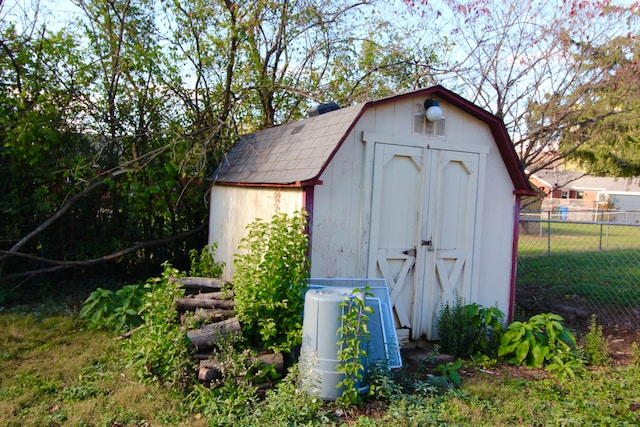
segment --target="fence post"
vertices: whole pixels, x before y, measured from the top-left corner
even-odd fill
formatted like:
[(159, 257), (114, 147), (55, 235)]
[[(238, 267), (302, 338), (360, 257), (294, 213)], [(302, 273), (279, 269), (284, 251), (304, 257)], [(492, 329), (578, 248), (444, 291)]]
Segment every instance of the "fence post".
[(600, 233), (599, 236), (599, 250), (602, 251), (602, 241), (603, 233), (604, 215), (604, 210), (605, 209), (601, 210)]
[(551, 254), (551, 231), (550, 227), (551, 221), (551, 211), (547, 211), (548, 220), (547, 223), (547, 255), (550, 256)]

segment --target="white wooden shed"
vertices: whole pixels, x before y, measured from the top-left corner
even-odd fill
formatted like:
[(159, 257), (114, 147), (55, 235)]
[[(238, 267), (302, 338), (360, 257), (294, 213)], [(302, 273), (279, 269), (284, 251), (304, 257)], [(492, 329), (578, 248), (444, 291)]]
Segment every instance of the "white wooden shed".
[[(332, 278), (386, 278), (393, 305), (399, 340), (438, 338), (434, 323), (442, 303), (460, 296), (466, 301), (499, 308), (507, 314), (513, 310), (520, 196), (530, 194), (531, 190), (502, 121), (493, 115), (441, 86), (428, 88), (340, 109), (243, 136), (229, 151), (224, 161), (211, 177), (209, 243), (217, 243), (216, 259), (226, 262), (223, 279), (233, 280), (233, 259), (246, 226), (257, 218), (268, 219), (276, 213), (305, 209), (309, 213), (311, 277)], [(426, 99), (439, 101), (443, 114), (438, 121), (430, 121), (425, 116)]]

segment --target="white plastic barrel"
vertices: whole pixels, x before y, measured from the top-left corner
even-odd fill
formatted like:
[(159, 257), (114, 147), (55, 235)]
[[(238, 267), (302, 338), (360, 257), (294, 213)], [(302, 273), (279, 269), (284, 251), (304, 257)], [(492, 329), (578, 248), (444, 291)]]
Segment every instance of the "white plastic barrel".
[(338, 388), (337, 384), (344, 379), (344, 374), (337, 372), (340, 363), (338, 359), (339, 343), (342, 339), (337, 333), (341, 326), (341, 318), (343, 314), (343, 309), (340, 305), (345, 299), (364, 298), (362, 294), (354, 295), (351, 288), (328, 287), (320, 289), (313, 289), (306, 292), (305, 298), (300, 362), (301, 374), (306, 387), (311, 387), (323, 400), (334, 400), (342, 395), (343, 387)]

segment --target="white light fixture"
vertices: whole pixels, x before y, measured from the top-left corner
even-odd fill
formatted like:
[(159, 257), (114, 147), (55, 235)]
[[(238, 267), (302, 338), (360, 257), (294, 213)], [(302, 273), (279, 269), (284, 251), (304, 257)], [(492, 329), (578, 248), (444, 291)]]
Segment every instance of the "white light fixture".
[(428, 120), (433, 122), (441, 120), (442, 114), (442, 110), (439, 105), (439, 101), (431, 99), (427, 99), (424, 103), (424, 107), (426, 111), (425, 115)]

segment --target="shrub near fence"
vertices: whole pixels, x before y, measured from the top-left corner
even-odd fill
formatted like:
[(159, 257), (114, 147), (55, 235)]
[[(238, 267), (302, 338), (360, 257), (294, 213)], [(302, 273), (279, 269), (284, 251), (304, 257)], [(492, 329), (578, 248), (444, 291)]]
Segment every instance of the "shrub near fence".
[(528, 312), (555, 311), (570, 317), (575, 316), (586, 321), (591, 314), (595, 314), (599, 323), (604, 325), (636, 328), (640, 327), (640, 226), (633, 224), (623, 224), (599, 221), (586, 222), (557, 219), (543, 219), (547, 216), (543, 213), (535, 218), (530, 215), (522, 216), (519, 242), (516, 302), (518, 307)]

